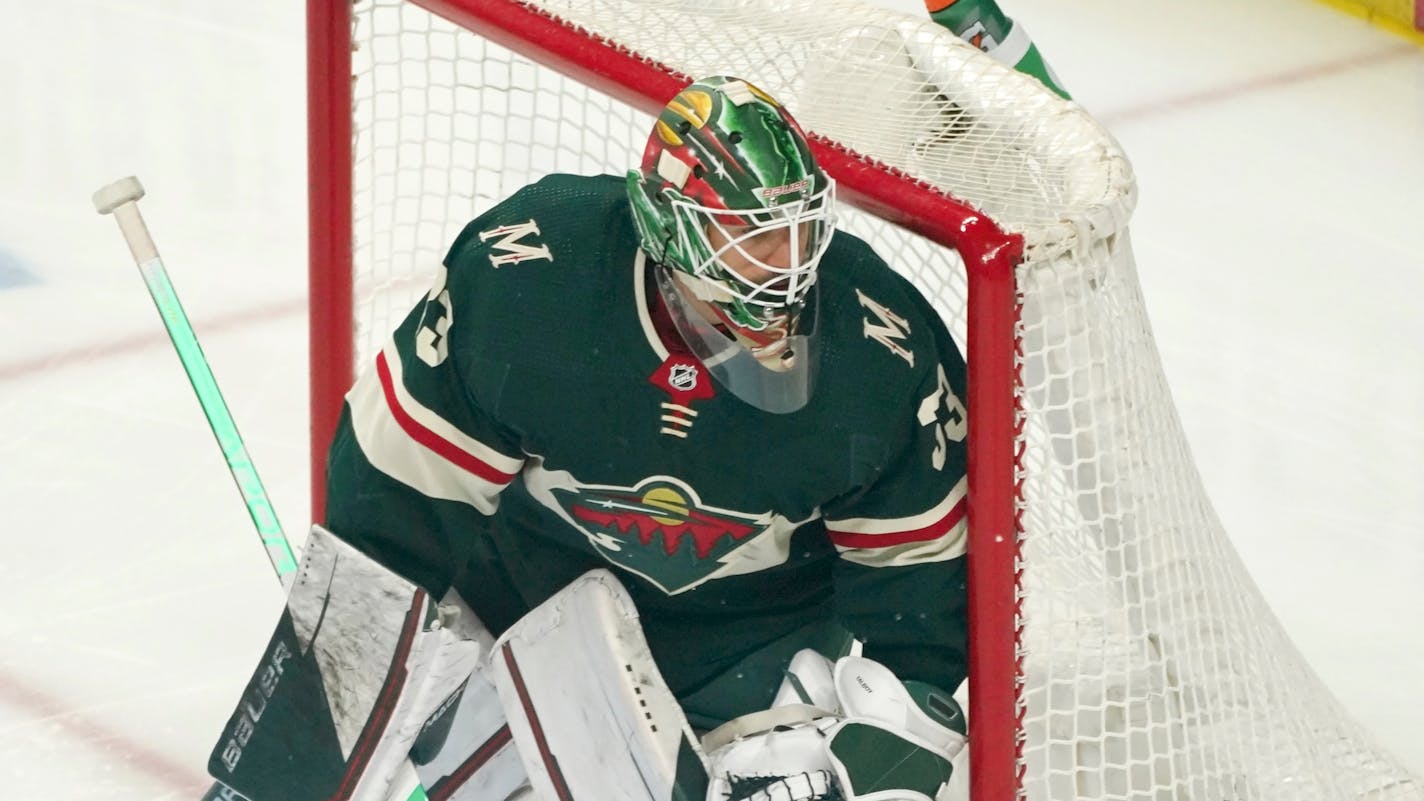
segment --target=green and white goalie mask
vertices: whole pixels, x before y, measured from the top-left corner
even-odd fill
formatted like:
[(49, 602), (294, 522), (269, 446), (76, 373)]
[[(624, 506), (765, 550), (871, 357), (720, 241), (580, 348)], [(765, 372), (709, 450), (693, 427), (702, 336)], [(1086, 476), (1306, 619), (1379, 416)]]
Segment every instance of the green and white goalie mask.
[(721, 76), (696, 81), (677, 95), (659, 114), (639, 169), (630, 171), (627, 179), (632, 212), (645, 253), (660, 265), (658, 286), (685, 341), (724, 387), (758, 408), (778, 413), (796, 411), (808, 401), (816, 366), (814, 296), (817, 268), (834, 232), (834, 182), (816, 165), (803, 132), (784, 108), (760, 89), (740, 79)]

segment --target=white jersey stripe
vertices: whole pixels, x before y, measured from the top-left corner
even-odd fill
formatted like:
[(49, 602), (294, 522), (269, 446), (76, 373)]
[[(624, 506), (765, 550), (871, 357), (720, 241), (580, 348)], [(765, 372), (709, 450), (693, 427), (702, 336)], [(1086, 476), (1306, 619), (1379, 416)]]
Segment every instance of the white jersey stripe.
[(950, 560), (964, 555), (967, 550), (967, 519), (962, 516), (941, 536), (932, 540), (905, 542), (877, 548), (855, 548), (836, 545), (841, 559), (870, 567), (888, 567), (903, 566)]
[(943, 500), (925, 513), (905, 518), (885, 519), (858, 518), (826, 522), (827, 533), (843, 560), (871, 567), (892, 567), (950, 560), (963, 555), (967, 549), (967, 478), (962, 477)]
[(837, 520), (827, 518), (825, 522), (827, 528), (838, 533), (871, 535), (882, 534), (896, 534), (923, 529), (947, 518), (953, 508), (964, 500), (967, 494), (967, 478), (962, 476), (943, 500), (930, 509), (918, 515), (902, 518), (852, 518)]
[(462, 432), (414, 399), (401, 381), (401, 363), (392, 343), (388, 343), (373, 367), (362, 374), (346, 397), (351, 409), (354, 434), (365, 455), (376, 469), (430, 497), (468, 503), (484, 514), (492, 514), (497, 507), (497, 494), (517, 475), (524, 461), (506, 456)]

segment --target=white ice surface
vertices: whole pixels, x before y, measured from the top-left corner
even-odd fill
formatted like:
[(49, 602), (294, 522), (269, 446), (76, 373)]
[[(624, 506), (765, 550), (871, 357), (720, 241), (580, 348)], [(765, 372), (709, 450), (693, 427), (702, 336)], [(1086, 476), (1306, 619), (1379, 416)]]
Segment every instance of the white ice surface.
[[(113, 222), (94, 214), (89, 197), (101, 184), (134, 173), (147, 185), (146, 218), (284, 523), (299, 543), (307, 520), (303, 24), (301, 4), (287, 0), (215, 3), (168, 0), (52, 0), (4, 3), (0, 35), (0, 611), (0, 799), (193, 799), (205, 785), (204, 760), (265, 642), (280, 605), (279, 593), (206, 425)], [(1118, 135), (1138, 170), (1142, 198), (1132, 227), (1141, 276), (1170, 381), (1213, 502), (1264, 593), (1322, 678), (1387, 747), (1424, 773), (1424, 317), (1424, 48), (1308, 0), (1014, 1), (1008, 9), (1025, 22), (1075, 96)], [(884, 0), (913, 13), (910, 0)]]

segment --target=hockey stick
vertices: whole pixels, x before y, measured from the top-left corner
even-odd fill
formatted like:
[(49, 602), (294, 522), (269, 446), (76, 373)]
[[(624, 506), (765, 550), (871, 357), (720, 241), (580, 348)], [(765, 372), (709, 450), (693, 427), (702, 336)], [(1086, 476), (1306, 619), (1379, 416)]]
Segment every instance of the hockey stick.
[(283, 589), (290, 589), (297, 566), (294, 553), (251, 459), (143, 220), (137, 204), (144, 191), (139, 181), (131, 176), (103, 187), (94, 194), (93, 200), (98, 213), (114, 215), (196, 394)]
[[(99, 189), (92, 197), (98, 213), (114, 215), (191, 383), (284, 592), (290, 590), (295, 579), (297, 560), (243, 441), (137, 206), (145, 192), (137, 178), (129, 176)], [(203, 796), (201, 801), (247, 801), (240, 795), (218, 781)], [(423, 801), (428, 797), (416, 778), (413, 788), (392, 797), (410, 801)], [(406, 762), (406, 768), (393, 784), (393, 789), (408, 785), (415, 775)]]

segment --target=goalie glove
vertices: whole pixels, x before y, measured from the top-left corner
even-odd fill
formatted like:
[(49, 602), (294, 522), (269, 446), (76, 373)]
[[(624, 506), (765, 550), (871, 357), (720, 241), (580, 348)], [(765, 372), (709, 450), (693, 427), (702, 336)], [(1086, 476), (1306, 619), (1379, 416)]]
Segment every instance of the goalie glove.
[(834, 778), (825, 748), (826, 732), (838, 722), (831, 711), (794, 703), (738, 718), (711, 732), (703, 740), (704, 750), (708, 753), (710, 780), (706, 801), (829, 801), (840, 798), (834, 789)]
[(845, 801), (931, 801), (952, 775), (952, 760), (967, 744), (964, 716), (951, 695), (923, 682), (902, 682), (887, 668), (874, 661), (859, 657), (844, 657), (834, 665), (834, 684), (842, 718), (830, 731), (826, 749)]
[(834, 663), (812, 651), (802, 651), (794, 659), (772, 709), (738, 718), (707, 734), (703, 741), (713, 775), (707, 801), (931, 801), (952, 774), (951, 762), (966, 744), (964, 718), (952, 696), (922, 682), (902, 682), (888, 669), (873, 660), (848, 656)]

